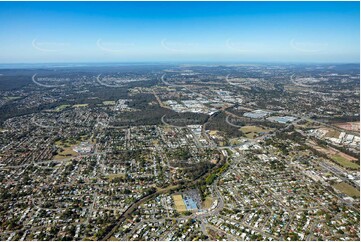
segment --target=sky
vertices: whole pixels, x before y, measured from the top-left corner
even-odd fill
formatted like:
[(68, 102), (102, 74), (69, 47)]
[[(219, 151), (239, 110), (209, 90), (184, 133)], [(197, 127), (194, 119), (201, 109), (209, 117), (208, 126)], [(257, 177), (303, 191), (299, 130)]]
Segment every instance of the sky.
[(292, 62), (359, 63), (360, 53), (360, 2), (0, 2), (0, 63), (46, 63), (103, 62), (244, 62)]

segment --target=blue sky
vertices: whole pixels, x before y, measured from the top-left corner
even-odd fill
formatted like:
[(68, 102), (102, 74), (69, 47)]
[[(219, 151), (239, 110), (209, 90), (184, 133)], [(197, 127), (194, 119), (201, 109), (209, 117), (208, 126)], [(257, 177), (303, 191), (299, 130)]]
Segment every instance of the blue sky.
[(86, 2), (0, 2), (0, 63), (92, 62), (178, 61), (183, 62), (192, 61), (269, 62), (359, 62), (360, 44), (360, 11), (359, 2)]

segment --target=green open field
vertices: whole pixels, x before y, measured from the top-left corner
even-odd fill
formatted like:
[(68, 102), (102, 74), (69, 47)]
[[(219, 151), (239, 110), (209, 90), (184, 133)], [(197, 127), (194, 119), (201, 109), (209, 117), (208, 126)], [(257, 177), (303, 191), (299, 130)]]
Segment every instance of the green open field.
[(116, 178), (125, 178), (125, 174), (123, 173), (119, 173), (121, 174), (110, 174), (105, 177), (111, 181)]
[(65, 148), (61, 148), (64, 149), (52, 158), (55, 160), (60, 160), (64, 159), (68, 157), (74, 157), (78, 155), (77, 152), (76, 152), (71, 148), (73, 147), (69, 147)]
[(61, 105), (57, 107), (53, 110), (56, 112), (60, 112), (64, 110), (66, 108), (71, 106), (69, 105)]
[(64, 151), (60, 151), (59, 149), (57, 156), (56, 154), (52, 159), (59, 160), (69, 157), (74, 157), (78, 155), (78, 153), (73, 150), (73, 148), (75, 145), (79, 145), (81, 141), (79, 140), (74, 141), (68, 140), (64, 141), (56, 141), (55, 144), (58, 148), (60, 148)]
[(338, 138), (340, 134), (340, 132), (336, 130), (330, 130), (326, 133), (326, 137)]
[(268, 132), (271, 130), (269, 129), (265, 129), (261, 127), (257, 126), (245, 126), (239, 129), (245, 134), (247, 138), (253, 138), (259, 134), (261, 132)]
[(103, 105), (115, 105), (116, 104), (115, 101), (103, 101), (103, 103), (102, 101)]
[(55, 142), (55, 146), (56, 145), (63, 148), (65, 147), (66, 148), (71, 146), (80, 144), (80, 142), (84, 139), (78, 140), (74, 140), (68, 139), (64, 141), (60, 140)]
[(71, 106), (75, 108), (80, 107), (86, 107), (89, 105), (87, 104), (74, 104), (76, 105)]
[(207, 196), (202, 204), (202, 208), (204, 209), (208, 209), (212, 206), (213, 202), (213, 198), (209, 196)]
[(332, 155), (331, 158), (340, 165), (346, 168), (357, 169), (359, 169), (359, 165), (357, 164), (352, 162), (346, 158), (336, 154), (334, 155)]
[(344, 193), (352, 197), (360, 197), (360, 191), (352, 186), (344, 182), (343, 182), (333, 185), (334, 187), (335, 188), (343, 193)]

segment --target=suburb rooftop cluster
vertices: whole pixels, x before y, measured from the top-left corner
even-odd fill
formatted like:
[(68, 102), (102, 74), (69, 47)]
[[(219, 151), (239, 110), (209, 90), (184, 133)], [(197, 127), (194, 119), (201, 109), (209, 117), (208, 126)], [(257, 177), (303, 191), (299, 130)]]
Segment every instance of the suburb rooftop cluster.
[(360, 72), (358, 64), (122, 64), (95, 65), (33, 66), (13, 68), (2, 66), (0, 75), (0, 240), (194, 240), (270, 241), (275, 240), (360, 240)]

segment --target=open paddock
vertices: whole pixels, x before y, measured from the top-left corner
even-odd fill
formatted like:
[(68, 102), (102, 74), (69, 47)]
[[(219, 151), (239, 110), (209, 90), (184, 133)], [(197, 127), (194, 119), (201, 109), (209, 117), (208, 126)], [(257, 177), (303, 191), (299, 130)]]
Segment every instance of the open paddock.
[(334, 185), (332, 186), (341, 192), (349, 196), (354, 197), (360, 197), (360, 191), (354, 187), (344, 182), (342, 182)]
[(353, 162), (349, 159), (348, 159), (343, 155), (346, 155), (347, 154), (341, 155), (341, 153), (337, 153), (337, 154), (331, 156), (332, 159), (336, 162), (342, 166), (346, 168), (357, 169), (359, 169), (359, 164), (357, 164)]
[(261, 133), (265, 133), (271, 131), (271, 129), (266, 129), (262, 127), (258, 126), (245, 126), (239, 129), (244, 133), (247, 138), (253, 138)]

